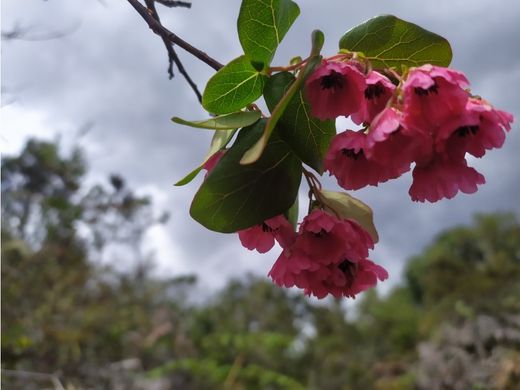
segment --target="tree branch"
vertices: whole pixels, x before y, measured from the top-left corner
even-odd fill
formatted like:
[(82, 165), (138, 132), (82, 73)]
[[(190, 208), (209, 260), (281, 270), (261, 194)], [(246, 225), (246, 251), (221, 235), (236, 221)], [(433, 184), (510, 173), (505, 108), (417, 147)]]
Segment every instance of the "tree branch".
[[(168, 59), (169, 63), (168, 70), (169, 77), (171, 80), (174, 76), (173, 67), (174, 62), (181, 74), (185, 79), (188, 83), (196, 95), (200, 103), (202, 103), (202, 96), (196, 84), (191, 78), (184, 67), (173, 47), (173, 43), (168, 40), (163, 36), (162, 39), (168, 53)], [(145, 3), (153, 18), (160, 24), (160, 18), (156, 9), (154, 0), (145, 0)]]
[(175, 7), (180, 7), (191, 8), (191, 3), (183, 1), (167, 0), (154, 0), (158, 3), (170, 8)]
[(158, 35), (177, 45), (196, 57), (217, 71), (223, 67), (223, 65), (209, 56), (204, 52), (194, 47), (163, 26), (157, 20), (152, 17), (147, 8), (142, 5), (138, 0), (127, 0), (146, 22), (152, 31)]

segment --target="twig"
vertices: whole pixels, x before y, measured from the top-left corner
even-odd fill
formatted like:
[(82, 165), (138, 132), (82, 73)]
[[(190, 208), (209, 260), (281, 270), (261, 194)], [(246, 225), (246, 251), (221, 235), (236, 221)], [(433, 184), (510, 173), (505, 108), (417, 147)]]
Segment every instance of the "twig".
[[(187, 72), (184, 66), (180, 60), (173, 46), (173, 43), (168, 40), (162, 35), (162, 39), (168, 53), (168, 59), (169, 63), (168, 70), (169, 77), (171, 80), (174, 76), (173, 67), (174, 62), (181, 74), (185, 79), (188, 83), (196, 95), (199, 102), (202, 103), (202, 97), (200, 92), (196, 84), (191, 78)], [(154, 0), (145, 0), (146, 5), (150, 11), (153, 18), (160, 24), (160, 18), (156, 9)]]
[(156, 2), (170, 8), (175, 7), (180, 7), (191, 8), (191, 3), (183, 1), (167, 0), (155, 0), (155, 2)]
[[(341, 219), (341, 215), (334, 208), (329, 205), (320, 192), (322, 188), (321, 184), (314, 174), (306, 169), (302, 165), (302, 172), (306, 180), (309, 187), (309, 197), (311, 202), (313, 194), (316, 200), (322, 207), (322, 208), (326, 208), (333, 212), (336, 216)], [(309, 212), (311, 211), (310, 208), (311, 205), (309, 205)]]
[(153, 32), (177, 45), (196, 57), (200, 60), (216, 70), (222, 69), (223, 65), (202, 51), (194, 47), (163, 26), (162, 24), (153, 18), (145, 7), (137, 0), (127, 0), (146, 22)]

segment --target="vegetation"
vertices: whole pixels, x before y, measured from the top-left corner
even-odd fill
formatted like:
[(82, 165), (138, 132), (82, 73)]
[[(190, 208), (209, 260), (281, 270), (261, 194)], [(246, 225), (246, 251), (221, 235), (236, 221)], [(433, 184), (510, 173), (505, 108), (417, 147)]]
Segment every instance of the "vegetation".
[[(85, 189), (81, 184), (86, 171), (86, 161), (78, 149), (65, 157), (56, 144), (30, 140), (19, 156), (2, 159), (2, 382), (6, 388), (50, 388), (51, 380), (21, 372), (54, 374), (67, 388), (92, 389), (158, 388), (205, 389), (513, 389), (520, 387), (520, 224), (513, 214), (478, 216), (472, 226), (455, 228), (441, 234), (423, 253), (410, 260), (403, 283), (382, 297), (374, 289), (361, 296), (355, 311), (346, 311), (339, 300), (316, 304), (301, 295), (278, 288), (266, 280), (251, 277), (230, 281), (227, 287), (202, 304), (194, 304), (191, 298), (196, 279), (191, 276), (163, 279), (151, 276), (148, 258), (141, 250), (140, 240), (151, 225), (167, 221), (165, 216), (156, 217), (149, 199), (136, 196), (121, 177), (113, 175), (107, 184)], [(118, 243), (117, 261), (136, 264), (125, 273), (117, 272), (100, 262), (108, 247)]]

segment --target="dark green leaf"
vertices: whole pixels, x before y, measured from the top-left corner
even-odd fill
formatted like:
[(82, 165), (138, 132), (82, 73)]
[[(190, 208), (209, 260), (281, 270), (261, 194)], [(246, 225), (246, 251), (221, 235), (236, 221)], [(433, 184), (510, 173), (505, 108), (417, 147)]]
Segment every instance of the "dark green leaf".
[(373, 213), (370, 207), (358, 199), (346, 193), (321, 190), (320, 192), (322, 197), (326, 204), (326, 209), (328, 209), (334, 214), (338, 213), (341, 218), (350, 218), (357, 221), (371, 236), (375, 243), (379, 240), (377, 231), (373, 222)]
[[(311, 116), (309, 103), (306, 101), (303, 90), (299, 90), (297, 94), (290, 101), (278, 123), (278, 128), (277, 132), (283, 140), (287, 142), (302, 161), (320, 173), (322, 173), (322, 162), (325, 154), (329, 146), (331, 138), (336, 134), (335, 123), (333, 120), (322, 121), (312, 116)], [(275, 75), (269, 79), (264, 90), (264, 97), (270, 110), (272, 110), (288, 88), (295, 79), (291, 73), (287, 72), (283, 72)]]
[(198, 121), (188, 121), (178, 117), (173, 117), (172, 121), (179, 124), (196, 128), (218, 130), (224, 130), (235, 129), (248, 126), (257, 121), (261, 116), (260, 111), (239, 111), (231, 114), (227, 114), (204, 120)]
[(249, 60), (246, 56), (240, 56), (226, 65), (215, 74), (208, 82), (204, 91), (202, 99), (202, 103), (205, 109), (212, 113), (219, 114), (228, 114), (240, 110), (256, 100), (262, 93), (267, 76), (257, 71), (251, 64)]
[(322, 32), (316, 29), (312, 34), (312, 43), (311, 54), (304, 67), (300, 70), (299, 74), (272, 111), (271, 116), (267, 122), (261, 138), (248, 150), (244, 154), (244, 155), (240, 161), (241, 164), (250, 164), (258, 160), (262, 153), (277, 123), (283, 114), (286, 108), (296, 93), (300, 91), (301, 86), (305, 79), (320, 62), (322, 58), (319, 54), (324, 42), (324, 37)]
[(449, 42), (444, 38), (412, 23), (400, 19), (391, 15), (383, 15), (371, 19), (355, 27), (344, 34), (339, 43), (340, 49), (361, 52), (367, 57), (376, 68), (388, 68), (392, 67), (399, 71), (403, 65), (407, 67), (414, 67), (428, 63), (441, 66), (448, 66), (452, 58), (452, 52)]
[(269, 65), (279, 44), (299, 14), (300, 10), (296, 3), (290, 0), (243, 0), (241, 6), (237, 24), (239, 37), (243, 49), (248, 58), (255, 63), (258, 68), (260, 66), (265, 67)]
[(201, 164), (191, 172), (182, 179), (175, 183), (175, 186), (182, 186), (187, 184), (191, 182), (197, 175), (201, 171), (203, 166), (209, 159), (214, 154), (218, 151), (224, 148), (231, 139), (236, 131), (236, 129), (232, 129), (228, 130), (216, 130), (210, 145), (210, 148), (206, 156)]
[(265, 126), (265, 120), (261, 120), (249, 127), (242, 129), (234, 145), (228, 150), (197, 192), (190, 208), (190, 213), (193, 218), (204, 226), (211, 230), (228, 233), (247, 228), (260, 223), (267, 219), (283, 213), (292, 206), (297, 195), (301, 178), (300, 161), (291, 151), (285, 142), (275, 135), (270, 140), (262, 156), (256, 163), (244, 166), (239, 163), (243, 153), (253, 145), (261, 135)]

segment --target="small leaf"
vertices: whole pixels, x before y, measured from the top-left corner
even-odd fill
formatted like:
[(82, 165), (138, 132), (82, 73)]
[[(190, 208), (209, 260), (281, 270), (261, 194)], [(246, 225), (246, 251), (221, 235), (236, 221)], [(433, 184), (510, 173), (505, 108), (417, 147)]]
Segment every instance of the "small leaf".
[(278, 46), (300, 12), (298, 5), (290, 0), (243, 0), (241, 6), (237, 24), (240, 42), (245, 53), (251, 61), (255, 62), (256, 66), (262, 65), (266, 67), (270, 64)]
[(197, 121), (188, 121), (178, 117), (173, 117), (172, 121), (179, 124), (196, 128), (218, 130), (224, 130), (235, 129), (248, 126), (257, 121), (261, 116), (261, 111), (240, 111), (233, 113), (219, 116), (205, 120)]
[(296, 230), (298, 220), (299, 212), (299, 200), (297, 196), (293, 204), (284, 214), (289, 222), (293, 227)]
[(201, 186), (195, 196), (190, 209), (190, 213), (193, 218), (204, 226), (211, 230), (226, 233), (238, 231), (260, 223), (267, 219), (283, 213), (291, 207), (296, 199), (301, 178), (301, 165), (299, 160), (291, 151), (285, 142), (275, 135), (270, 139), (263, 155), (256, 163), (245, 166), (239, 164), (240, 159), (245, 151), (260, 138), (266, 122), (262, 119), (249, 127), (242, 129), (235, 143), (225, 154), (214, 169)]
[(190, 183), (198, 174), (202, 169), (202, 165), (199, 166), (189, 173), (183, 178), (174, 184), (174, 186), (183, 186)]
[(416, 67), (427, 63), (442, 66), (448, 66), (452, 58), (452, 52), (449, 42), (444, 38), (412, 23), (402, 20), (392, 15), (381, 15), (373, 18), (355, 27), (344, 34), (340, 40), (339, 45), (340, 49), (361, 52), (369, 59), (375, 68), (394, 68), (399, 72), (403, 66), (410, 67)]
[[(321, 174), (323, 169), (322, 164), (324, 156), (328, 149), (331, 139), (336, 133), (335, 122), (331, 120), (322, 121), (312, 116), (310, 112), (310, 106), (305, 97), (304, 91), (301, 88), (298, 92), (291, 100), (284, 111), (278, 123), (278, 128), (277, 132), (283, 140), (287, 142), (302, 161)], [(268, 108), (272, 110), (295, 79), (291, 73), (287, 72), (281, 72), (271, 77), (266, 84), (264, 91), (264, 95)]]
[(319, 30), (315, 29), (311, 34), (311, 51), (310, 56), (316, 56), (320, 55), (320, 53), (323, 47), (325, 38), (323, 32)]
[(236, 129), (232, 129), (228, 130), (216, 130), (210, 145), (210, 148), (206, 156), (201, 164), (186, 176), (173, 185), (178, 186), (182, 186), (187, 184), (191, 182), (197, 175), (202, 169), (204, 164), (208, 161), (211, 156), (220, 150), (224, 148), (231, 139), (237, 130)]
[(212, 76), (207, 84), (202, 97), (202, 104), (205, 109), (212, 113), (219, 114), (228, 114), (240, 110), (256, 100), (262, 93), (267, 76), (257, 71), (251, 64), (249, 59), (245, 56), (240, 56), (229, 63)]
[(346, 193), (321, 190), (320, 192), (327, 207), (333, 214), (338, 213), (341, 218), (351, 218), (360, 224), (371, 236), (375, 244), (379, 240), (377, 231), (373, 222), (373, 213), (370, 207), (358, 199)]

